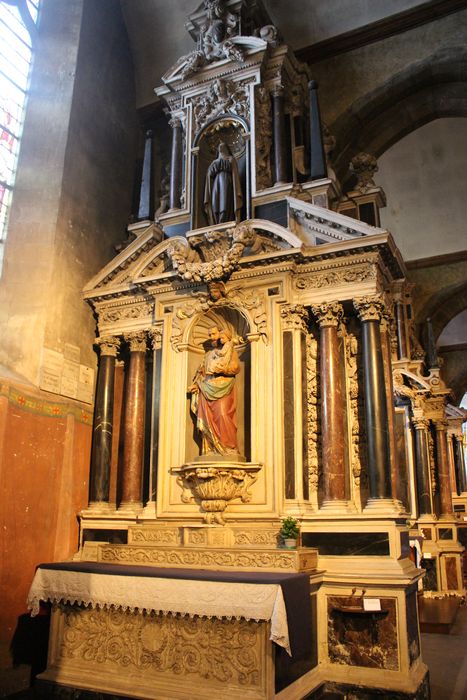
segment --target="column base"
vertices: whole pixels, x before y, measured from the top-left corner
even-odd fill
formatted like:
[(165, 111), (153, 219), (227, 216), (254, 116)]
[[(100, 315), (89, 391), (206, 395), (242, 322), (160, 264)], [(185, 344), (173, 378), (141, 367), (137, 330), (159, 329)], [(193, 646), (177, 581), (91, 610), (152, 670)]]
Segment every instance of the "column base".
[(381, 514), (386, 514), (392, 516), (401, 514), (400, 508), (398, 507), (398, 503), (391, 498), (369, 498), (366, 505), (362, 513)]
[(122, 502), (119, 506), (117, 510), (118, 514), (125, 515), (133, 516), (141, 514), (143, 511), (143, 505), (141, 501), (135, 502)]
[(87, 505), (89, 506), (80, 513), (83, 515), (106, 515), (110, 513), (114, 513), (116, 508), (115, 503), (111, 503), (106, 501), (92, 501)]
[(325, 500), (320, 507), (319, 510), (328, 513), (350, 513), (354, 512), (349, 501), (342, 499), (334, 499), (332, 500)]

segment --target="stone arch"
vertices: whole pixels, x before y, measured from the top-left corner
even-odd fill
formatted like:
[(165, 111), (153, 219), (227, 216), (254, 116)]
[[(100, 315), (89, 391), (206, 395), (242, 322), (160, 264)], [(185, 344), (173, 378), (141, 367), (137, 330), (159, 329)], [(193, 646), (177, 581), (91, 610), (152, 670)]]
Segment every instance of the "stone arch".
[(463, 47), (454, 47), (438, 51), (428, 58), (411, 65), (374, 90), (359, 99), (337, 118), (330, 128), (336, 139), (336, 171), (341, 178), (345, 178), (351, 158), (359, 152), (363, 151), (379, 157), (395, 143), (411, 132), (436, 119), (446, 117), (467, 117), (467, 49)]

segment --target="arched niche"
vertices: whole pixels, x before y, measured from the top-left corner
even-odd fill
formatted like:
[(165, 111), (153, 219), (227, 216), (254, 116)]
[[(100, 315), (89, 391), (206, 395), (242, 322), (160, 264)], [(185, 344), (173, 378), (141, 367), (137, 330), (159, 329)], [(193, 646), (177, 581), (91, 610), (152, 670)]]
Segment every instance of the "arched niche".
[[(191, 386), (194, 377), (199, 366), (204, 360), (205, 355), (212, 347), (208, 333), (213, 326), (217, 326), (219, 330), (227, 329), (231, 333), (234, 346), (240, 361), (240, 372), (236, 375), (235, 386), (237, 408), (236, 412), (238, 429), (237, 434), (239, 453), (249, 462), (251, 458), (251, 432), (250, 427), (251, 405), (251, 361), (250, 344), (247, 337), (250, 332), (250, 327), (248, 321), (237, 309), (227, 306), (222, 306), (210, 310), (204, 314), (198, 316), (194, 321), (189, 334), (187, 349), (188, 354), (187, 369), (187, 388)], [(200, 456), (201, 448), (201, 440), (196, 427), (196, 418), (191, 411), (191, 395), (187, 392), (186, 451), (185, 460), (190, 463)]]
[(250, 218), (250, 157), (249, 132), (246, 122), (240, 117), (229, 115), (223, 115), (211, 121), (197, 134), (194, 140), (192, 169), (194, 185), (192, 189), (192, 229), (201, 228), (210, 225), (204, 206), (206, 177), (209, 166), (217, 158), (219, 143), (226, 143), (231, 155), (236, 159), (243, 198), (240, 221)]

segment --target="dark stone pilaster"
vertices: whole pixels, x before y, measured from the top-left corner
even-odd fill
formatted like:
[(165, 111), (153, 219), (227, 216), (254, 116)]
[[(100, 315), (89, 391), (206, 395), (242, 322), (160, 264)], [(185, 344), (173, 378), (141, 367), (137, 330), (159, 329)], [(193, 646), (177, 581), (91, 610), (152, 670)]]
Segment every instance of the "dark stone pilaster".
[(116, 357), (120, 343), (119, 338), (108, 338), (99, 340), (100, 350), (100, 355), (93, 424), (93, 438), (91, 454), (89, 501), (90, 505), (109, 504), (112, 443), (115, 365)]
[(397, 347), (398, 359), (406, 358), (409, 357), (405, 319), (405, 305), (399, 301), (396, 304), (396, 316), (397, 338)]
[(458, 482), (458, 495), (460, 495), (467, 490), (467, 481), (464, 461), (463, 444), (462, 437), (458, 435), (454, 435), (454, 456), (456, 478)]
[(429, 467), (428, 442), (428, 435), (427, 433), (429, 424), (427, 419), (418, 417), (411, 419), (415, 429), (415, 450), (417, 497), (419, 516), (432, 514), (432, 510), (430, 492)]
[(170, 209), (180, 209), (181, 205), (181, 195), (183, 155), (183, 149), (182, 128), (181, 119), (174, 117), (169, 121), (172, 128), (171, 172), (170, 175)]
[(434, 422), (436, 431), (436, 453), (438, 473), (440, 500), (441, 516), (452, 516), (453, 511), (451, 483), (447, 447), (447, 421), (443, 420), (438, 420)]
[(146, 131), (142, 172), (138, 210), (138, 220), (152, 219), (154, 213), (153, 190), (153, 166), (152, 168), (153, 131)]
[(321, 390), (321, 416), (322, 450), (324, 481), (324, 502), (331, 505), (333, 501), (343, 501), (346, 497), (345, 453), (344, 394), (342, 383), (341, 363), (342, 359), (339, 349), (338, 326), (343, 316), (342, 306), (337, 301), (313, 306), (312, 310), (317, 319), (320, 328), (319, 355)]
[(121, 507), (142, 507), (141, 496), (144, 443), (145, 386), (145, 379), (146, 337), (144, 333), (136, 333), (126, 337), (130, 345), (130, 353), (129, 370), (125, 395), (123, 448), (122, 482), (122, 498)]
[(312, 80), (308, 83), (309, 90), (310, 112), (310, 180), (322, 179), (327, 177), (327, 171), (325, 154), (323, 142), (320, 113), (317, 93), (318, 85), (316, 81)]
[(370, 499), (391, 499), (392, 494), (391, 483), (390, 446), (383, 357), (381, 339), (380, 322), (384, 308), (384, 303), (377, 297), (367, 297), (353, 301), (360, 317), (362, 328), (362, 348), (364, 379), (364, 397), (367, 441), (368, 459), (368, 468)]
[(284, 183), (287, 181), (287, 159), (286, 140), (285, 117), (284, 105), (285, 101), (283, 88), (277, 86), (272, 92), (273, 129), (274, 145), (274, 180), (275, 184)]

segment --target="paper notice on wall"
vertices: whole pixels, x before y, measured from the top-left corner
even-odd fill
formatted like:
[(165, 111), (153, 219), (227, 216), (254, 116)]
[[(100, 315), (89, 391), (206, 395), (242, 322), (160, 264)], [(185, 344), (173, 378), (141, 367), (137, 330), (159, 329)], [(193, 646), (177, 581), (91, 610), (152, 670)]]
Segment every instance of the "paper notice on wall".
[(366, 611), (381, 611), (381, 600), (378, 598), (363, 598), (363, 609)]
[(76, 399), (78, 395), (78, 386), (80, 365), (72, 360), (64, 359), (62, 371), (60, 390), (61, 395)]
[(81, 364), (79, 367), (78, 392), (77, 397), (80, 401), (87, 403), (92, 403), (94, 395), (94, 370), (91, 368)]
[(63, 354), (65, 359), (78, 364), (79, 366), (80, 360), (80, 348), (77, 346), (68, 343), (64, 343), (64, 350)]
[(43, 348), (39, 387), (43, 390), (87, 403), (92, 405), (94, 396), (94, 372), (92, 368), (79, 363), (80, 349), (70, 344), (65, 344), (63, 353), (47, 348)]
[(62, 354), (56, 351), (44, 347), (42, 351), (42, 362), (40, 372), (40, 379), (39, 384), (40, 388), (46, 391), (59, 394), (61, 389), (61, 380), (64, 358)]

